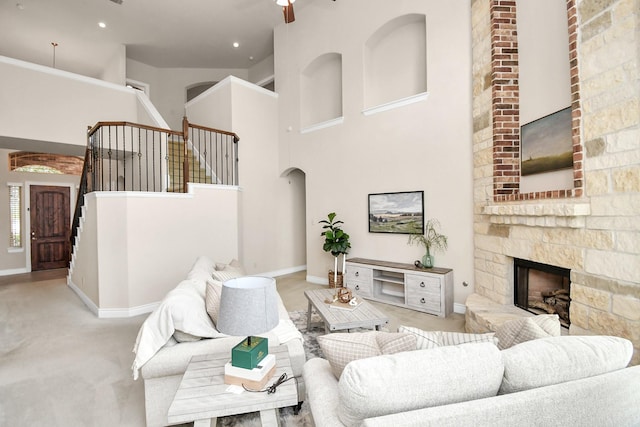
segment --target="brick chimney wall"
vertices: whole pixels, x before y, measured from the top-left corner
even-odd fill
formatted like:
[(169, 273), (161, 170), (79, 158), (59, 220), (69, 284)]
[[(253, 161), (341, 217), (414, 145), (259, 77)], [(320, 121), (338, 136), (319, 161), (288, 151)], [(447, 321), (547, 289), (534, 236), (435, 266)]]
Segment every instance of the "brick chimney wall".
[(9, 154), (10, 171), (20, 167), (33, 165), (46, 166), (56, 169), (64, 174), (75, 175), (81, 175), (84, 161), (82, 157), (40, 153), (28, 152), (13, 152)]
[(571, 269), (571, 334), (603, 334), (621, 336), (631, 340), (636, 348), (632, 364), (640, 364), (640, 143), (640, 29), (640, 0), (567, 0), (569, 39), (574, 166), (574, 187), (568, 190), (521, 194), (519, 188), (519, 135), (517, 39), (515, 32), (517, 13), (515, 0), (473, 0), (472, 5), (473, 69), (473, 117), (475, 248), (475, 293), (504, 306), (513, 305), (513, 257)]

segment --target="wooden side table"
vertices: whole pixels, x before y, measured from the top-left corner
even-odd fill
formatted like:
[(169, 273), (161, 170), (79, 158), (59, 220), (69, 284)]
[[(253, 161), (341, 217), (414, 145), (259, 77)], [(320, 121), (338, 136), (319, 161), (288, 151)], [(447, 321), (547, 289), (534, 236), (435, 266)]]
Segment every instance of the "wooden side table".
[[(230, 352), (209, 355), (195, 356), (191, 359), (168, 412), (168, 422), (173, 423), (179, 423), (194, 422), (194, 427), (215, 426), (218, 417), (248, 413), (259, 411), (261, 420), (263, 426), (279, 426), (277, 409), (282, 407), (298, 405), (296, 380), (290, 380), (278, 386), (276, 392), (271, 394), (264, 392), (251, 392), (245, 391), (239, 395), (226, 391), (229, 385), (224, 383), (224, 365), (229, 361), (231, 356)], [(276, 372), (266, 386), (272, 385), (284, 372), (289, 378), (293, 375), (287, 347), (282, 345), (275, 348), (269, 348), (270, 353), (276, 355)]]

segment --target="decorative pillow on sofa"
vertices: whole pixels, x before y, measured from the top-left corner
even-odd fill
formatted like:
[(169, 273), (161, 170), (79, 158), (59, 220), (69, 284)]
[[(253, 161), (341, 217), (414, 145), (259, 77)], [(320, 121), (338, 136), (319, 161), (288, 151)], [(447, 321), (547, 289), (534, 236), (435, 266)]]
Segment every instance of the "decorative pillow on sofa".
[(398, 329), (398, 332), (411, 334), (415, 336), (417, 341), (417, 349), (430, 349), (445, 346), (469, 343), (488, 342), (497, 344), (497, 340), (494, 335), (494, 333), (476, 334), (452, 332), (440, 331), (425, 331), (418, 328), (401, 325)]
[(206, 272), (210, 274), (215, 270), (216, 263), (208, 257), (203, 255), (197, 257), (195, 261), (190, 270), (191, 271), (202, 271)]
[(446, 346), (473, 343), (487, 342), (492, 343), (497, 345), (498, 341), (494, 333), (484, 333), (480, 334), (452, 332), (442, 331), (440, 334), (440, 346)]
[(235, 270), (239, 272), (241, 276), (247, 275), (244, 266), (236, 259), (232, 259), (228, 264), (220, 263), (215, 263), (215, 270), (220, 271), (225, 271)]
[(498, 340), (498, 348), (502, 350), (526, 341), (553, 336), (560, 336), (560, 328), (559, 315), (540, 315), (511, 320), (506, 322), (497, 328), (495, 335)]
[(498, 328), (496, 335), (498, 338), (498, 347), (501, 349), (507, 349), (515, 345), (528, 341), (543, 338), (549, 337), (551, 336), (539, 326), (530, 318), (524, 318), (521, 320), (506, 322), (506, 324)]
[(416, 350), (415, 337), (409, 334), (381, 332), (379, 331), (370, 331), (372, 332), (352, 333), (336, 333), (324, 335), (317, 338), (320, 347), (325, 357), (328, 361), (331, 367), (333, 374), (339, 379), (344, 369), (348, 363), (354, 360), (371, 357), (383, 354), (391, 354), (403, 351)]
[(401, 325), (398, 329), (398, 333), (408, 333), (414, 335), (416, 338), (416, 349), (429, 349), (436, 348), (440, 346), (440, 331), (425, 331), (418, 328)]
[(215, 280), (220, 282), (244, 276), (239, 271), (234, 269), (232, 269), (228, 270), (216, 271), (212, 273), (213, 280)]
[(220, 299), (222, 287), (222, 282), (212, 279), (206, 283), (206, 287), (205, 304), (206, 310), (211, 320), (213, 321), (214, 325), (217, 325), (218, 313), (219, 311)]
[(633, 353), (633, 345), (628, 339), (610, 336), (559, 336), (525, 342), (502, 351), (502, 358), (504, 365), (504, 375), (499, 394), (506, 394), (594, 376), (624, 368), (628, 365)]
[(203, 255), (196, 258), (196, 260), (187, 275), (187, 279), (200, 280), (206, 282), (206, 280), (210, 278), (214, 270), (215, 272), (215, 263), (211, 259)]
[(221, 293), (222, 289), (222, 284), (224, 281), (244, 276), (244, 270), (240, 267), (233, 267), (229, 265), (226, 265), (223, 270), (216, 270), (211, 273), (211, 276), (207, 283), (206, 288), (205, 302), (206, 310), (214, 324), (217, 324)]

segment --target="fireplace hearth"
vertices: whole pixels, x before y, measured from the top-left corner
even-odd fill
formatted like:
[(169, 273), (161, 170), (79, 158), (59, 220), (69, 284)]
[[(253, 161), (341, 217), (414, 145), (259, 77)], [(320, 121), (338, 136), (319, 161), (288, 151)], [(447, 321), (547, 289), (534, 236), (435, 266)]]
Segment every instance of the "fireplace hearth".
[(535, 314), (558, 314), (562, 326), (568, 328), (570, 324), (569, 308), (570, 304), (570, 269), (515, 258), (514, 263), (514, 304), (519, 307)]

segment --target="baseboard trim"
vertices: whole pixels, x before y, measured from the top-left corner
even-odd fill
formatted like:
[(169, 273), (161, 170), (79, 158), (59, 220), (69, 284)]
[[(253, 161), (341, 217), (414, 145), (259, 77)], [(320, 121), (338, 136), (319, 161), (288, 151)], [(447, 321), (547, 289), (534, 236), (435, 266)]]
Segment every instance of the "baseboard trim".
[(81, 300), (89, 309), (93, 314), (99, 317), (98, 314), (99, 313), (98, 308), (92, 300), (72, 281), (70, 273), (67, 277), (67, 284), (77, 295)]
[(79, 288), (75, 285), (69, 275), (67, 279), (67, 284), (78, 296), (91, 312), (99, 318), (128, 318), (149, 313), (156, 309), (160, 304), (160, 302), (151, 303), (129, 308), (115, 308), (101, 309)]
[(299, 266), (268, 272), (261, 273), (257, 275), (263, 276), (270, 277), (276, 277), (291, 274), (302, 271), (306, 270), (306, 265), (303, 265)]
[(99, 309), (98, 318), (126, 318), (133, 317), (145, 314), (150, 313), (156, 309), (160, 305), (160, 301), (139, 306), (127, 308)]
[(29, 273), (29, 269), (28, 271), (26, 268), (21, 268), (17, 269), (14, 269), (0, 270), (0, 276), (14, 275), (18, 274)]
[(465, 314), (466, 310), (466, 304), (454, 303), (453, 309), (454, 313)]

